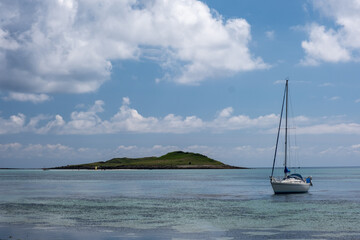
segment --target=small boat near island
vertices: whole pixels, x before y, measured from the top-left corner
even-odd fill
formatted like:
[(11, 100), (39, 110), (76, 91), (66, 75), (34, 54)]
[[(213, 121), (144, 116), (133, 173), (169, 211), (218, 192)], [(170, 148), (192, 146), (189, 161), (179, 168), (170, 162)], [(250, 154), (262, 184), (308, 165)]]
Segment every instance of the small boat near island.
[[(284, 93), (281, 111), (276, 143), (274, 156), (272, 170), (270, 178), (270, 182), (272, 187), (275, 194), (296, 193), (306, 193), (312, 185), (312, 177), (307, 177), (305, 180), (299, 173), (290, 174), (290, 170), (288, 168), (288, 108), (288, 80), (286, 80), (285, 88)], [(285, 104), (285, 139), (284, 146), (285, 144), (284, 159), (284, 177), (274, 177), (274, 173), (275, 163), (277, 155), (278, 147), (280, 132), (282, 124), (282, 118), (284, 107)]]

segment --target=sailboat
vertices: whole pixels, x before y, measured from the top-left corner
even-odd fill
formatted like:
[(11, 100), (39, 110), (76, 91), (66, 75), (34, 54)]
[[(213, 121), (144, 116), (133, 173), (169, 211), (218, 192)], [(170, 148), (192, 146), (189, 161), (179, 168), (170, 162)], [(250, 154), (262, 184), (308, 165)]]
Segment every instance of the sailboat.
[[(306, 193), (312, 185), (312, 178), (308, 176), (305, 180), (299, 173), (290, 174), (290, 171), (287, 166), (288, 162), (288, 79), (286, 82), (283, 99), (278, 130), (273, 163), (272, 170), (270, 178), (270, 182), (272, 187), (275, 194), (288, 193)], [(284, 171), (284, 177), (274, 177), (274, 171), (279, 139), (281, 125), (282, 123), (282, 118), (284, 107), (285, 103), (285, 148)]]

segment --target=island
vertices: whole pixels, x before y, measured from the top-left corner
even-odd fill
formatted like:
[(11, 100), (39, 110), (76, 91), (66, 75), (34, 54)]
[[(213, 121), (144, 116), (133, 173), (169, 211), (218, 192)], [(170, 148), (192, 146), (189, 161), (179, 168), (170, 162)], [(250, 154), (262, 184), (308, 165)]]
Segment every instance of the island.
[(119, 169), (245, 169), (242, 167), (238, 167), (227, 165), (219, 161), (217, 161), (206, 156), (198, 153), (185, 152), (181, 151), (174, 151), (166, 154), (160, 157), (129, 158), (114, 158), (110, 160), (83, 164), (62, 166), (53, 168), (50, 169), (92, 169), (96, 170)]

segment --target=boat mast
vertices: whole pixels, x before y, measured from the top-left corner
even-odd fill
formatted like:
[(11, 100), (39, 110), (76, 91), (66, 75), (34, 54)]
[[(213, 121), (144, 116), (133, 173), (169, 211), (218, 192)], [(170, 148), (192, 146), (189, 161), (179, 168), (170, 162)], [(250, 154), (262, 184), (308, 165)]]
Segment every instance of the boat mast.
[(288, 136), (287, 138), (288, 126), (288, 79), (286, 79), (286, 85), (285, 89), (286, 93), (286, 111), (285, 116), (286, 114), (285, 121), (285, 170), (284, 168), (285, 177), (287, 177), (288, 170), (287, 167), (287, 144)]
[(287, 90), (285, 86), (285, 88), (283, 98), (281, 111), (280, 115), (280, 119), (278, 129), (276, 144), (275, 149), (274, 157), (273, 161), (272, 172), (270, 178), (274, 177), (273, 176), (275, 165), (276, 158), (278, 145), (280, 132), (282, 120), (284, 106), (286, 94), (286, 90)]

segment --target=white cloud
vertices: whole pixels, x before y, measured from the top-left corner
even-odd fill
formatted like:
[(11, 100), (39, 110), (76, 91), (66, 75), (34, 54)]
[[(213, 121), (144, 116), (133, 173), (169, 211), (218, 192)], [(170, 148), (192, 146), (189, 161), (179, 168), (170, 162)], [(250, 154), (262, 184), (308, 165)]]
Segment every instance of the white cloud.
[(104, 101), (100, 100), (96, 100), (94, 104), (89, 110), (89, 112), (93, 112), (95, 113), (99, 112), (103, 112), (104, 110), (102, 106), (105, 104)]
[(341, 44), (338, 33), (331, 29), (326, 31), (324, 26), (320, 26), (316, 24), (314, 24), (309, 27), (309, 41), (303, 41), (301, 45), (305, 51), (306, 55), (305, 59), (303, 59), (301, 63), (305, 65), (318, 65), (321, 61), (330, 62), (345, 62), (351, 60), (350, 52)]
[(8, 119), (4, 119), (0, 118), (0, 134), (5, 134), (23, 132), (31, 132), (39, 134), (80, 134), (84, 135), (95, 134), (110, 134), (122, 132), (147, 133), (184, 133), (197, 132), (207, 130), (218, 132), (230, 130), (249, 129), (264, 129), (270, 127), (274, 127), (278, 121), (278, 115), (272, 114), (251, 118), (245, 115), (233, 115), (233, 108), (229, 107), (221, 110), (215, 119), (208, 121), (203, 120), (196, 116), (178, 116), (174, 114), (169, 114), (164, 117), (146, 117), (140, 114), (137, 110), (130, 107), (130, 98), (123, 98), (123, 104), (117, 113), (108, 120), (104, 120), (99, 117), (98, 113), (103, 112), (103, 108), (104, 102), (100, 100), (95, 101), (94, 105), (89, 107), (87, 111), (75, 111), (71, 113), (69, 121), (65, 121), (61, 114), (54, 117), (40, 115), (33, 117), (26, 123), (25, 115), (21, 114), (12, 116)]
[(269, 67), (261, 59), (252, 55), (248, 46), (251, 39), (250, 26), (245, 19), (229, 19), (225, 21), (220, 15), (213, 15), (207, 4), (194, 0), (179, 0), (167, 1), (163, 0), (143, 1), (128, 0), (122, 1), (89, 1), (81, 0), (41, 1), (37, 0), (30, 3), (24, 3), (20, 1), (1, 2), (0, 13), (2, 19), (0, 25), (0, 89), (10, 91), (28, 93), (51, 93), (55, 92), (82, 93), (94, 91), (111, 75), (112, 61), (144, 58), (153, 60), (160, 64), (167, 72), (163, 77), (183, 84), (197, 84), (209, 78)]
[(233, 112), (233, 108), (232, 107), (228, 107), (224, 109), (219, 113), (219, 117), (221, 118), (225, 118), (231, 116)]
[(337, 101), (341, 99), (341, 97), (337, 96), (330, 97), (324, 96), (324, 99), (330, 101)]
[(310, 126), (300, 127), (296, 130), (297, 134), (316, 134), (314, 135), (321, 134), (360, 134), (360, 124), (356, 123), (340, 123), (336, 124), (319, 124)]
[(48, 95), (44, 94), (34, 94), (24, 93), (10, 92), (8, 96), (7, 97), (3, 97), (4, 100), (9, 101), (13, 100), (16, 101), (26, 102), (39, 103), (43, 102), (48, 101), (51, 99)]
[(20, 114), (10, 116), (9, 119), (4, 119), (0, 117), (0, 134), (10, 134), (15, 133), (24, 132), (24, 130), (26, 118), (24, 114), (18, 113)]
[(138, 147), (134, 146), (127, 146), (121, 145), (116, 149), (119, 150), (126, 150), (126, 151), (135, 149)]
[(129, 105), (130, 103), (130, 99), (127, 97), (123, 97), (123, 105)]
[[(230, 115), (224, 116), (220, 116), (212, 121), (207, 123), (211, 130), (212, 129), (216, 131), (232, 130), (249, 129), (262, 129), (276, 126), (279, 120), (279, 116), (274, 114), (270, 114), (268, 115), (260, 116), (256, 118), (252, 118), (246, 115), (238, 115), (234, 116)], [(226, 110), (225, 108), (223, 111)]]
[(323, 62), (330, 62), (334, 63), (338, 62), (359, 61), (360, 41), (360, 32), (359, 28), (360, 20), (360, 0), (354, 0), (337, 1), (333, 0), (314, 0), (312, 2), (315, 9), (319, 10), (319, 12), (333, 20), (336, 25), (336, 29), (330, 28), (326, 29), (326, 27), (315, 23), (308, 27), (307, 29), (309, 36), (309, 40), (301, 42), (306, 54), (305, 58), (301, 62), (303, 65), (317, 65)]
[[(99, 161), (104, 160), (109, 160), (106, 158), (109, 154), (109, 149), (85, 148), (74, 148), (60, 143), (50, 144), (42, 144), (38, 143), (34, 144), (23, 144), (16, 142), (12, 143), (0, 144), (0, 159), (4, 167), (19, 167), (20, 162), (22, 167), (54, 167), (64, 165)], [(38, 159), (36, 163), (28, 160)]]
[(331, 101), (335, 101), (340, 99), (340, 97), (338, 96), (334, 96), (330, 98)]
[[(168, 114), (164, 117), (144, 116), (135, 109), (130, 107), (130, 98), (124, 98), (123, 103), (118, 112), (108, 119), (103, 119), (97, 114), (104, 111), (102, 100), (97, 100), (88, 110), (82, 111), (75, 111), (70, 114), (70, 119), (66, 120), (60, 115), (51, 116), (39, 115), (31, 118), (27, 122), (25, 115), (20, 113), (16, 115), (11, 116), (7, 119), (0, 117), (0, 134), (12, 134), (24, 132), (29, 132), (39, 134), (47, 134), (70, 135), (74, 134), (83, 135), (106, 134), (113, 134), (126, 132), (139, 133), (165, 133), (182, 134), (206, 131), (217, 133), (235, 130), (250, 130), (254, 133), (263, 133), (272, 134), (276, 131), (279, 120), (279, 115), (271, 114), (255, 117), (251, 117), (243, 114), (235, 115), (232, 107), (225, 108), (218, 112), (214, 119), (206, 120), (200, 118), (196, 116), (180, 116), (173, 114)], [(289, 119), (289, 123), (296, 123), (297, 134), (360, 134), (360, 124), (352, 122), (348, 122), (341, 116), (317, 118), (311, 118), (300, 115)]]
[[(239, 146), (235, 147), (233, 151), (239, 155), (243, 157), (241, 158), (252, 159), (257, 159), (261, 158), (266, 159), (270, 159), (270, 155), (271, 157), (274, 153), (275, 146), (267, 147), (256, 147), (249, 145), (241, 145), (243, 146)], [(269, 164), (267, 165), (270, 165), (270, 161)]]
[(22, 144), (18, 143), (10, 143), (6, 144), (0, 144), (0, 152), (10, 151), (14, 151), (14, 150), (16, 151), (22, 147)]
[(71, 147), (60, 144), (47, 144), (43, 145), (39, 144), (30, 144), (23, 149), (26, 152), (32, 152), (37, 154), (41, 154), (41, 155), (48, 152), (53, 152), (51, 153), (58, 152), (65, 152), (73, 150)]
[(358, 144), (354, 144), (356, 145), (346, 146), (341, 146), (329, 147), (320, 151), (319, 154), (319, 156), (333, 157), (331, 158), (337, 157), (340, 163), (339, 165), (341, 166), (344, 156), (347, 158), (348, 158), (351, 156), (355, 156), (356, 160), (358, 158), (360, 154), (359, 147), (360, 145)]
[(270, 40), (274, 40), (275, 38), (275, 33), (272, 29), (272, 31), (266, 31), (265, 33), (266, 37)]
[(313, 121), (309, 118), (305, 116), (301, 115), (299, 116), (297, 116), (290, 119), (289, 121), (293, 121), (300, 124), (308, 124), (312, 122)]
[(273, 84), (285, 84), (286, 82), (286, 80), (276, 80), (276, 82), (275, 80)]
[[(36, 125), (35, 125), (34, 132), (38, 133), (39, 134), (45, 134), (52, 131), (55, 132), (60, 131), (65, 125), (66, 124), (61, 115), (56, 115), (54, 120), (49, 121), (45, 126), (41, 127), (40, 127), (36, 129)], [(37, 124), (37, 121), (34, 121), (34, 123)], [(30, 124), (27, 126), (31, 126)], [(31, 124), (31, 121), (30, 122)]]
[[(311, 83), (310, 81), (298, 80), (289, 80), (289, 83), (295, 84), (293, 83), (300, 84), (307, 84)], [(285, 85), (286, 81), (287, 80), (277, 80), (273, 82), (274, 85), (281, 84), (281, 85)], [(288, 79), (290, 78), (285, 78)]]
[(331, 87), (336, 86), (332, 83), (326, 83), (328, 82), (321, 84), (320, 83), (319, 87)]
[(356, 149), (360, 149), (360, 144), (354, 144), (356, 145), (352, 145), (351, 148)]

